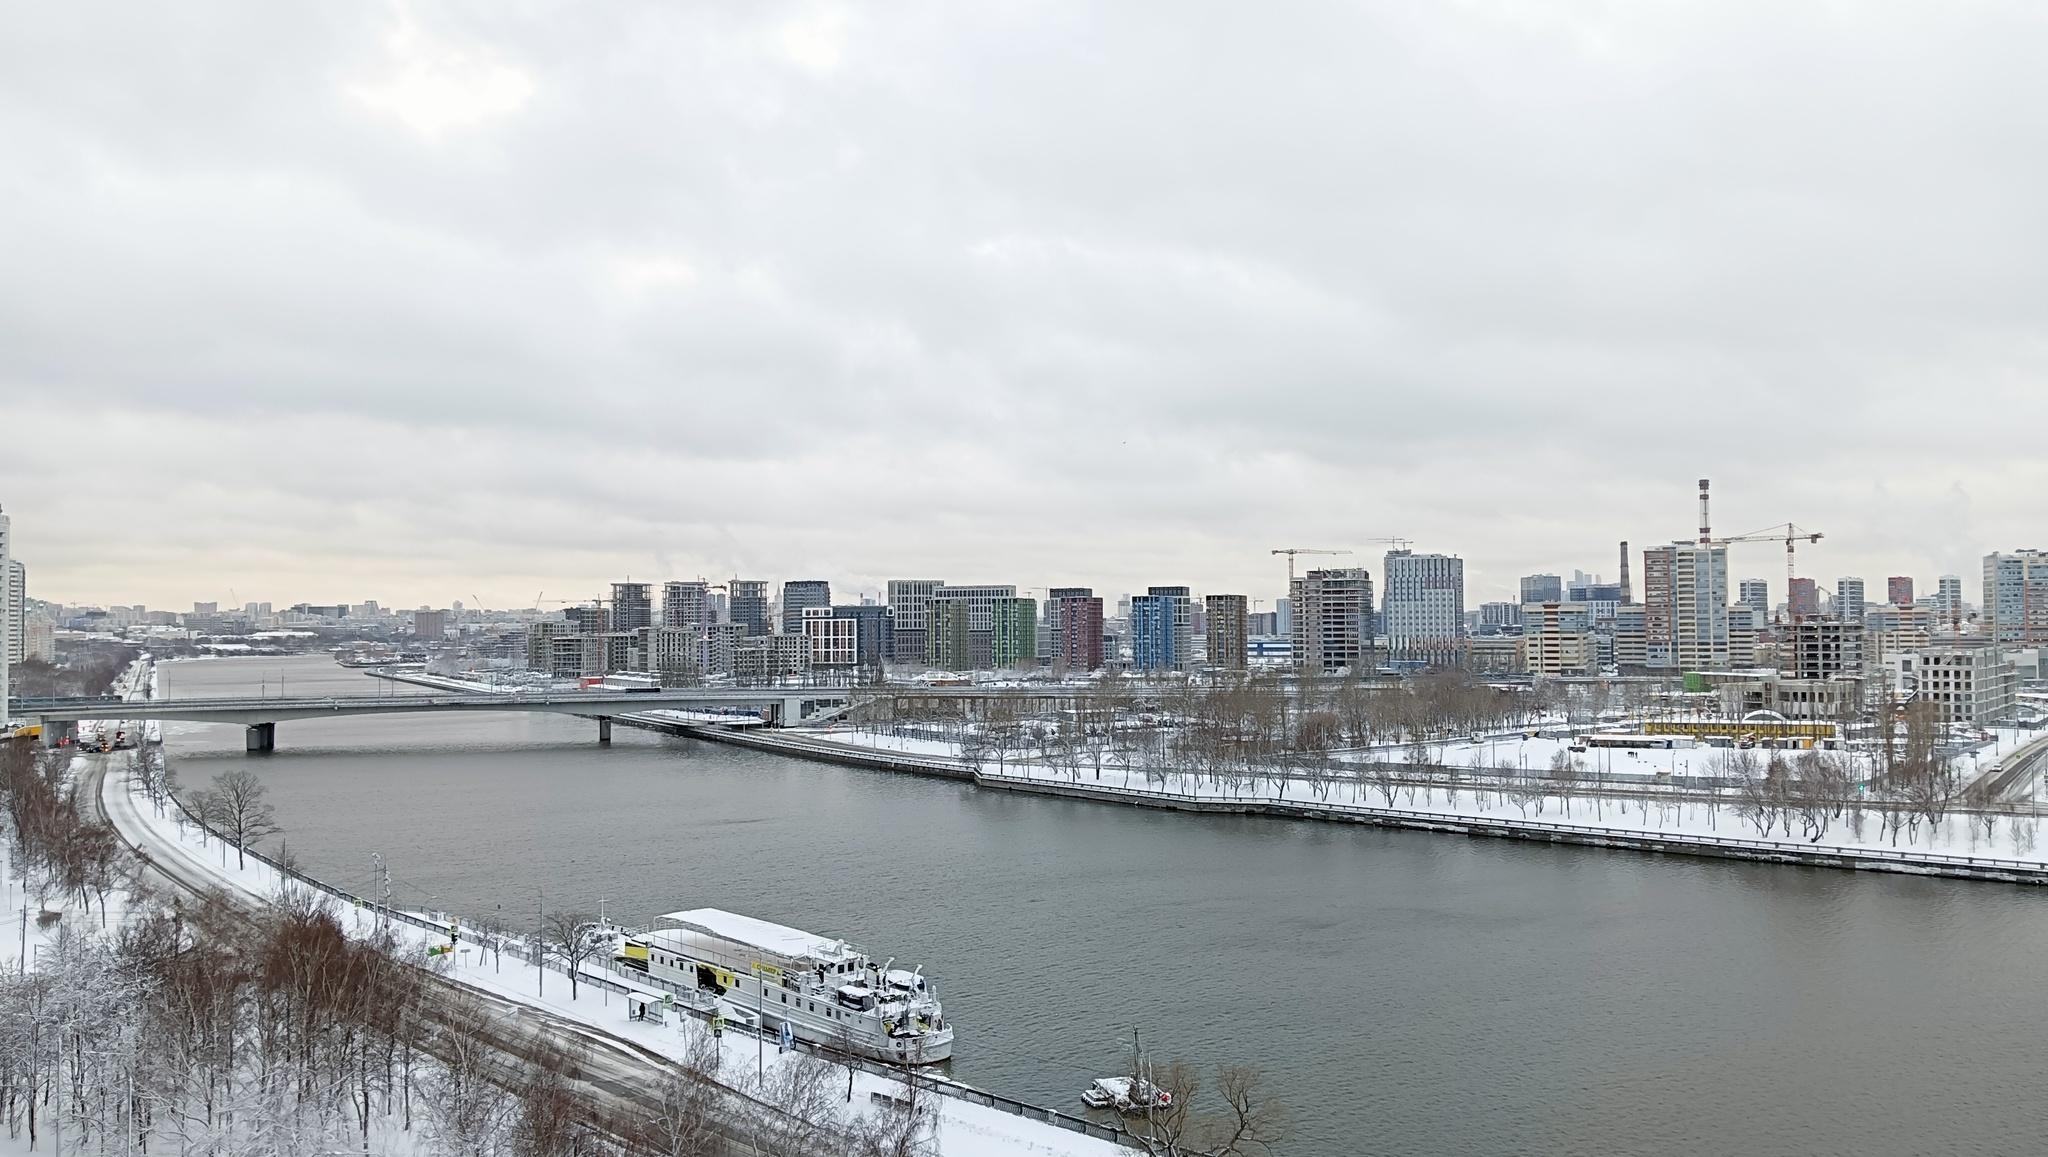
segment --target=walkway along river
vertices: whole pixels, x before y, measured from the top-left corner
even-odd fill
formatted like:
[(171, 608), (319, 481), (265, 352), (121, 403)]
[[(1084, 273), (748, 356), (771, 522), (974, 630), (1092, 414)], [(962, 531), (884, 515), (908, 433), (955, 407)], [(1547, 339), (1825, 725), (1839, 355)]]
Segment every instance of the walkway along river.
[[(2039, 1142), (2039, 1074), (2048, 1070), (2048, 926), (2033, 888), (1681, 858), (1228, 815), (1187, 815), (995, 792), (624, 730), (603, 750), (584, 721), (483, 715), (301, 723), (258, 765), (301, 864), (343, 886), (366, 887), (372, 850), (390, 861), (401, 900), (530, 920), (537, 896), (634, 920), (679, 906), (720, 906), (851, 938), (927, 966), (960, 1032), (954, 1075), (1021, 1099), (1067, 1105), (1089, 1078), (1120, 1067), (1119, 1041), (1136, 1024), (1161, 1055), (1257, 1065), (1280, 1086), (1302, 1124), (1291, 1154), (1653, 1153), (1657, 1154), (2027, 1152)], [(358, 690), (363, 678), (320, 657), (165, 664), (169, 694), (230, 694), (280, 679), (310, 694)], [(240, 729), (171, 729), (170, 747), (185, 784), (247, 764)]]

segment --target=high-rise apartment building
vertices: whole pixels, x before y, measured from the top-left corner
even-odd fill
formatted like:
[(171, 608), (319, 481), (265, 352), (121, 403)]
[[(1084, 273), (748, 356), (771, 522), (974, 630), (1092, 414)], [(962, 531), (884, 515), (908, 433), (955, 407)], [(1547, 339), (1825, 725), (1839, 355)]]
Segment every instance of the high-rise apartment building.
[(444, 638), (447, 630), (447, 611), (423, 608), (412, 612), (412, 633), (416, 638), (438, 640)]
[(1531, 674), (1560, 675), (1582, 675), (1594, 673), (1597, 667), (1590, 609), (1579, 603), (1530, 603), (1521, 608), (1523, 631), (1520, 639), (1523, 670)]
[(1231, 670), (1245, 670), (1248, 660), (1249, 632), (1248, 597), (1243, 595), (1222, 594), (1205, 596), (1207, 661), (1211, 666)]
[(11, 688), (11, 656), (14, 650), (15, 620), (14, 606), (16, 601), (12, 591), (12, 551), (11, 518), (0, 507), (0, 571), (6, 572), (9, 581), (0, 584), (0, 726), (8, 722)]
[(1540, 574), (1521, 577), (1520, 582), (1520, 605), (1558, 603), (1563, 597), (1563, 583), (1560, 576), (1552, 574)]
[[(997, 600), (1016, 600), (1015, 586), (996, 584), (955, 586), (935, 585), (930, 597), (925, 663), (946, 670), (989, 670), (998, 666), (995, 642)], [(1035, 646), (1035, 608), (1029, 642), (1020, 644), (1013, 635), (1020, 621), (1014, 608), (1006, 611), (1006, 666), (1018, 660), (1017, 646)]]
[(1958, 576), (1945, 575), (1938, 578), (1934, 606), (1936, 613), (1945, 624), (1954, 627), (1962, 622), (1964, 615), (1964, 607), (1962, 595), (1962, 581)]
[(928, 661), (928, 636), (934, 591), (943, 585), (943, 580), (889, 580), (886, 585), (886, 601), (892, 617), (893, 661), (905, 664), (922, 664)]
[(1795, 577), (1788, 580), (1787, 619), (1794, 623), (1819, 616), (1821, 608), (1817, 583), (1813, 579)]
[(836, 618), (852, 620), (856, 625), (857, 665), (870, 670), (879, 669), (885, 662), (893, 659), (893, 621), (889, 608), (868, 603), (857, 605), (840, 605), (832, 607), (832, 613)]
[(1053, 661), (1070, 671), (1085, 672), (1101, 669), (1104, 665), (1103, 644), (1103, 600), (1087, 588), (1055, 588), (1049, 592), (1048, 606), (1055, 617)]
[(1311, 675), (1363, 667), (1372, 644), (1373, 581), (1369, 571), (1361, 568), (1332, 568), (1312, 570), (1293, 581), (1290, 591), (1291, 650), (1295, 663)]
[(1894, 606), (1912, 606), (1914, 602), (1914, 580), (1909, 576), (1892, 576), (1887, 578), (1887, 604)]
[(4, 623), (0, 623), (0, 639), (5, 639), (0, 651), (8, 664), (18, 664), (31, 657), (29, 646), (25, 564), (20, 560), (11, 558), (0, 564), (0, 612), (4, 612)]
[(989, 647), (990, 666), (998, 669), (1037, 665), (1037, 600), (1013, 595), (992, 598), (989, 603), (990, 632)]
[[(2008, 553), (1994, 553), (1984, 556), (1981, 625), (1996, 644), (2035, 645), (2048, 643), (2048, 554), (2032, 548)], [(1936, 606), (1942, 626), (1952, 622), (1952, 613), (1946, 606)], [(1960, 602), (1959, 583), (1955, 598)]]
[(762, 580), (743, 580), (735, 578), (728, 583), (728, 604), (730, 622), (740, 626), (747, 637), (771, 635), (768, 583)]
[(1771, 617), (1771, 605), (1768, 581), (1763, 579), (1743, 579), (1738, 585), (1738, 593), (1736, 601), (1749, 607), (1753, 616), (1752, 622), (1754, 629), (1760, 632), (1766, 629)]
[(1458, 641), (1464, 635), (1463, 559), (1439, 554), (1417, 554), (1407, 550), (1394, 550), (1385, 554), (1382, 605), (1390, 655), (1395, 660), (1448, 664), (1456, 659)]
[(671, 581), (663, 584), (661, 615), (661, 626), (671, 628), (686, 628), (706, 626), (714, 621), (709, 595), (709, 583), (699, 581)]
[(1729, 663), (1728, 583), (1725, 547), (1676, 542), (1669, 546), (1644, 550), (1644, 665), (1650, 669), (1704, 670), (1725, 668)]
[(1866, 612), (1865, 587), (1864, 581), (1859, 578), (1843, 577), (1837, 581), (1832, 617), (1844, 623), (1862, 624)]
[(1681, 544), (1645, 549), (1643, 553), (1643, 666), (1651, 671), (1667, 670), (1677, 665), (1675, 645), (1676, 631), (1674, 576), (1677, 564), (1677, 550), (1690, 544)]
[(1194, 610), (1189, 588), (1184, 586), (1151, 586), (1146, 595), (1133, 597), (1131, 601), (1131, 624), (1132, 668), (1136, 670), (1186, 670), (1193, 660)]
[(603, 634), (609, 631), (611, 622), (609, 609), (598, 604), (565, 607), (563, 613), (571, 629), (568, 633), (587, 636)]
[(804, 626), (805, 610), (813, 608), (831, 609), (831, 592), (829, 582), (824, 580), (792, 580), (783, 582), (781, 602), (781, 622), (784, 633), (803, 633), (808, 629)]
[(1863, 624), (1816, 618), (1788, 624), (1781, 654), (1781, 669), (1789, 676), (1800, 679), (1824, 679), (1836, 676), (1861, 674), (1863, 666)]
[(636, 631), (653, 625), (653, 607), (651, 597), (651, 583), (618, 582), (611, 584), (611, 630), (621, 632)]

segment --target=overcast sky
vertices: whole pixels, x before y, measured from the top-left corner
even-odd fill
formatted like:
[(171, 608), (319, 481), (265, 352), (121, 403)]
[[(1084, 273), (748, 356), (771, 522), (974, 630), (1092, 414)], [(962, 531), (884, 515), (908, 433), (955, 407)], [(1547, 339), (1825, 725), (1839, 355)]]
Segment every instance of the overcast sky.
[[(823, 577), (849, 592), (899, 576), (1127, 591), (1165, 582), (1272, 599), (1284, 584), (1276, 547), (1350, 548), (1375, 564), (1386, 535), (1466, 558), (1468, 604), (1506, 596), (1522, 572), (1615, 571), (1616, 546), (1691, 536), (1695, 479), (1714, 479), (1718, 532), (1792, 521), (1828, 535), (1801, 563), (1814, 576), (1962, 573), (1974, 601), (1984, 551), (2041, 544), (2048, 412), (2048, 7), (2036, 4), (1476, 0), (1337, 4), (817, 3), (0, 3), (0, 19), (0, 494), (39, 597), (180, 607), (193, 599), (515, 605), (592, 595), (614, 578)], [(1738, 546), (1733, 571), (1783, 581), (1781, 549)]]

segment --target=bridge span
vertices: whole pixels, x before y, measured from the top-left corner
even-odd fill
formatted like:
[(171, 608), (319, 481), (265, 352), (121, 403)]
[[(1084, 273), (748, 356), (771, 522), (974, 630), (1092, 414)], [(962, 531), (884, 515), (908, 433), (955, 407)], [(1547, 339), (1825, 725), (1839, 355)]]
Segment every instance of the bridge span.
[(623, 692), (607, 691), (520, 693), (473, 693), (453, 690), (425, 695), (283, 696), (129, 700), (116, 696), (13, 700), (12, 717), (41, 725), (45, 744), (57, 745), (82, 720), (170, 720), (241, 725), (245, 727), (249, 752), (273, 751), (278, 722), (371, 715), (452, 712), (540, 712), (593, 718), (598, 724), (599, 742), (609, 743), (613, 716), (655, 710), (753, 714), (768, 726), (789, 726), (835, 714), (850, 703), (846, 688), (711, 688)]

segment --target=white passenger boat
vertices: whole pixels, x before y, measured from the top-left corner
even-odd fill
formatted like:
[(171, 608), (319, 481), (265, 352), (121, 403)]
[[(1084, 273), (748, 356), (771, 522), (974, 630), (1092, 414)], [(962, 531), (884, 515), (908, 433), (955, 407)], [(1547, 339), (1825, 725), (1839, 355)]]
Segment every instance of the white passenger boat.
[(689, 1003), (709, 995), (731, 1007), (757, 1011), (769, 1030), (778, 1032), (786, 1025), (794, 1038), (825, 1049), (845, 1049), (870, 1058), (917, 1064), (950, 1058), (954, 1030), (944, 1022), (939, 999), (922, 973), (878, 964), (846, 943), (742, 915), (709, 908), (670, 913), (656, 919), (651, 930), (625, 938), (616, 957), (619, 966), (644, 973), (657, 986), (671, 987)]

